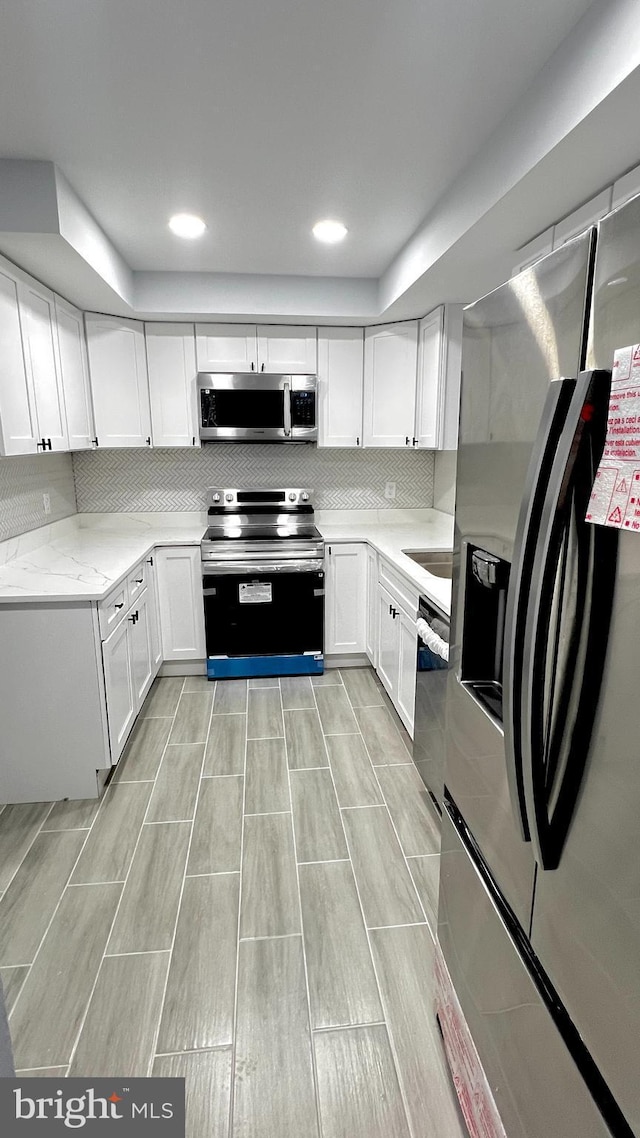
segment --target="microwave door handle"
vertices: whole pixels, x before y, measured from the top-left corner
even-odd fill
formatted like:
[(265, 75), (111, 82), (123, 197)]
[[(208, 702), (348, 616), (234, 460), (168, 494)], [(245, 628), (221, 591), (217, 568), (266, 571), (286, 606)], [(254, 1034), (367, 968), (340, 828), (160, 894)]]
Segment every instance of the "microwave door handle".
[(524, 633), (529, 602), (534, 561), (542, 511), (554, 458), (569, 408), (575, 385), (575, 379), (565, 378), (550, 382), (528, 470), (516, 531), (512, 564), (510, 573), (505, 618), (503, 690), (505, 694), (503, 720), (508, 783), (513, 815), (523, 840), (530, 841), (530, 832), (525, 803), (523, 775), (522, 709), (523, 705)]
[[(611, 372), (595, 371), (580, 374), (551, 471), (542, 512), (531, 577), (531, 600), (526, 616), (524, 647), (522, 722), (524, 797), (536, 856), (544, 870), (558, 867), (578, 798), (593, 731), (603, 676), (615, 588), (618, 532), (585, 522), (591, 488), (605, 442)], [(555, 672), (553, 654), (556, 646), (550, 637), (551, 615), (557, 581), (557, 566), (562, 566), (563, 546), (573, 517), (576, 525), (576, 603), (568, 640), (568, 653), (564, 673), (550, 691), (552, 714), (545, 723), (545, 680), (548, 660)]]
[(283, 385), (284, 397), (284, 433), (285, 437), (291, 436), (292, 419), (291, 412), (291, 386), (290, 381), (286, 380)]

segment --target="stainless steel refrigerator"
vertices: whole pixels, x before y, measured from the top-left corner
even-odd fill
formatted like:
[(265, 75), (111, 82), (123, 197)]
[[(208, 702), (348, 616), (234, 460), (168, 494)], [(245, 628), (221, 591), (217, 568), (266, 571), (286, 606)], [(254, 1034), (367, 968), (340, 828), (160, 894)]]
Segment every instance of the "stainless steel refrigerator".
[(601, 1138), (606, 1135), (640, 1135), (640, 536), (588, 524), (584, 516), (606, 432), (614, 349), (640, 342), (640, 202), (638, 198), (465, 310), (450, 669), (447, 677), (446, 781), (438, 932), (442, 950), (509, 1138)]

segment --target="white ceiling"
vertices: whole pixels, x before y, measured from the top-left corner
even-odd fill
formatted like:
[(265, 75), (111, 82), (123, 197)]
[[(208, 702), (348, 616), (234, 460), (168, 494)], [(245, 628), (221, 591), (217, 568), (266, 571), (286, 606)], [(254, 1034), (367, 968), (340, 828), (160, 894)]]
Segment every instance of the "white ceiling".
[[(316, 276), (378, 277), (484, 142), (589, 5), (588, 0), (281, 0), (46, 0), (3, 3), (0, 27), (0, 156), (54, 160), (132, 269)], [(182, 209), (200, 213), (211, 227), (205, 240), (187, 244), (167, 232), (167, 216)], [(308, 234), (313, 221), (326, 215), (343, 218), (351, 233), (342, 247), (319, 247)]]

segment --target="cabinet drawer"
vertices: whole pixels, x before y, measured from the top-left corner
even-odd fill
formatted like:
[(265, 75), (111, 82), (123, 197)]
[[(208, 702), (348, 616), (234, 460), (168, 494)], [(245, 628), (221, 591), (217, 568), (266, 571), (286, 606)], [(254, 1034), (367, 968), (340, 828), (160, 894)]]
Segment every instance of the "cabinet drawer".
[(127, 582), (123, 580), (108, 596), (98, 603), (98, 608), (101, 638), (105, 640), (117, 626), (124, 615), (128, 606), (128, 599)]
[(399, 574), (394, 568), (380, 556), (379, 565), (379, 582), (392, 594), (395, 601), (404, 608), (408, 616), (415, 619), (417, 614), (419, 594), (418, 589), (414, 587)]
[(142, 561), (129, 575), (127, 581), (129, 605), (131, 604), (146, 586), (146, 580), (147, 568), (146, 561)]

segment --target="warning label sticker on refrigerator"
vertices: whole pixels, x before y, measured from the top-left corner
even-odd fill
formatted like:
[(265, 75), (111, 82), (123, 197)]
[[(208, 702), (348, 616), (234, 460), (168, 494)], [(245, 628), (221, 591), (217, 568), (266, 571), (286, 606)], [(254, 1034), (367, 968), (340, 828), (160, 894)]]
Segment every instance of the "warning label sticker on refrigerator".
[(585, 520), (593, 523), (621, 529), (640, 531), (640, 343), (616, 350), (614, 356), (607, 431), (604, 450), (596, 476)]

